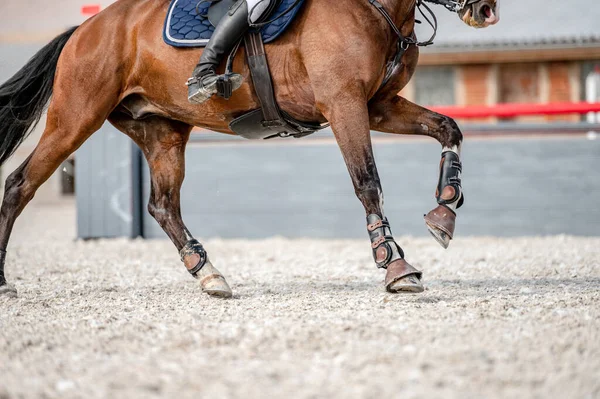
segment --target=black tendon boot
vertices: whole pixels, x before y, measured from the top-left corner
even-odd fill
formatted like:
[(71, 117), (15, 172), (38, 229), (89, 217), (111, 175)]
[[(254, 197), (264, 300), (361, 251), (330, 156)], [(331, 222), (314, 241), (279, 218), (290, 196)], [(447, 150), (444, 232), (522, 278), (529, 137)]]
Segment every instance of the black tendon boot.
[(227, 76), (223, 75), (217, 75), (216, 70), (226, 53), (228, 53), (242, 37), (249, 28), (248, 19), (248, 7), (245, 0), (239, 6), (235, 7), (224, 16), (217, 26), (209, 42), (205, 48), (198, 64), (194, 70), (193, 75), (187, 82), (188, 88), (188, 99), (191, 103), (200, 104), (208, 100), (213, 94), (217, 93), (217, 82), (221, 79), (228, 80), (231, 84), (232, 91), (237, 90), (241, 85), (243, 81), (243, 75), (233, 73)]

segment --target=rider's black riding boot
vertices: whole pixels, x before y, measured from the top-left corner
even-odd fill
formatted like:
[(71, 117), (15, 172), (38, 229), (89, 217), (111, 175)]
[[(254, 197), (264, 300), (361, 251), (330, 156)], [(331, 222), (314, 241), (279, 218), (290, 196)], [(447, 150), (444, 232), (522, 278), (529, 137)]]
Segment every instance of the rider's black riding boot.
[[(194, 70), (193, 75), (188, 81), (188, 99), (191, 103), (200, 104), (209, 99), (213, 94), (217, 93), (217, 82), (220, 76), (217, 75), (216, 70), (223, 58), (235, 45), (243, 36), (249, 28), (248, 19), (248, 6), (244, 0), (240, 6), (233, 10), (228, 12), (218, 24), (209, 42), (202, 53), (199, 63)], [(228, 79), (232, 85), (232, 91), (238, 89), (244, 80), (241, 74), (229, 74)]]

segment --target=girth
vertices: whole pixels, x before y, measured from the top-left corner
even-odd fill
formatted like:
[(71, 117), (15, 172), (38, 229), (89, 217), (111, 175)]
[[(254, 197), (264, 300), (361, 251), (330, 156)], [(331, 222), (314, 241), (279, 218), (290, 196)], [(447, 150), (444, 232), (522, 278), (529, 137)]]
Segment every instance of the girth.
[[(329, 126), (329, 124), (322, 124), (299, 121), (280, 109), (277, 103), (272, 83), (272, 79), (261, 34), (255, 30), (245, 36), (244, 40), (247, 59), (254, 86), (261, 108), (244, 114), (230, 122), (229, 127), (235, 134), (248, 139), (267, 139), (279, 137), (293, 137), (298, 138), (306, 136)], [(228, 62), (227, 70), (230, 71), (234, 52)]]

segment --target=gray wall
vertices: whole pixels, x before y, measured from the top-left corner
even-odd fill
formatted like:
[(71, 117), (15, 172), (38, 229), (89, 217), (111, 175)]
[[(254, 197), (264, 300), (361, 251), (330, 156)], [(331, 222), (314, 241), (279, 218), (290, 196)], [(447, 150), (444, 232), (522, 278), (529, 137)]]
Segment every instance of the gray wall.
[(139, 217), (140, 207), (138, 200), (139, 195), (135, 189), (140, 177), (135, 168), (139, 156), (139, 152), (130, 139), (107, 123), (85, 143), (76, 153), (76, 169), (77, 219), (78, 237), (83, 238), (110, 237), (135, 237), (141, 234)]
[(22, 67), (25, 65), (26, 61), (38, 51), (44, 44), (38, 43), (16, 44), (0, 43), (0, 83), (3, 83)]
[[(191, 144), (187, 152), (187, 174), (183, 189), (182, 204), (184, 219), (192, 232), (201, 237), (241, 237), (256, 238), (273, 236), (345, 238), (365, 236), (364, 210), (356, 198), (339, 150), (333, 141), (305, 141), (216, 145)], [(545, 139), (509, 139), (467, 140), (464, 147), (464, 183), (466, 202), (458, 217), (457, 234), (507, 236), (558, 234), (600, 235), (600, 209), (597, 205), (600, 194), (600, 141), (591, 141), (581, 138), (549, 138)], [(374, 146), (385, 195), (385, 209), (396, 234), (427, 235), (422, 216), (435, 205), (433, 195), (437, 179), (440, 147), (432, 141), (380, 141)], [(164, 233), (153, 219), (145, 212), (144, 227), (146, 237), (164, 237)], [(144, 176), (144, 198), (149, 197), (148, 171)]]

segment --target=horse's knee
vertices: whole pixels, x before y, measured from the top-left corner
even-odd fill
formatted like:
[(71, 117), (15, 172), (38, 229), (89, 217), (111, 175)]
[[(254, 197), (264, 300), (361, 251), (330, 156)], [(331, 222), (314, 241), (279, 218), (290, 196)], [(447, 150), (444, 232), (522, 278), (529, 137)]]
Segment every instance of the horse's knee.
[(439, 139), (443, 147), (451, 148), (455, 147), (459, 148), (463, 140), (463, 135), (458, 125), (454, 119), (447, 116), (442, 115), (439, 125), (440, 135)]

